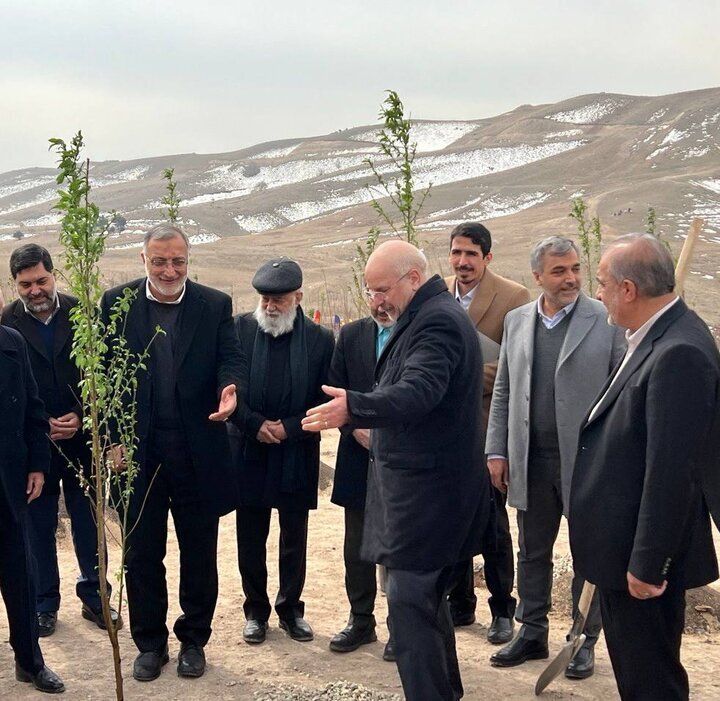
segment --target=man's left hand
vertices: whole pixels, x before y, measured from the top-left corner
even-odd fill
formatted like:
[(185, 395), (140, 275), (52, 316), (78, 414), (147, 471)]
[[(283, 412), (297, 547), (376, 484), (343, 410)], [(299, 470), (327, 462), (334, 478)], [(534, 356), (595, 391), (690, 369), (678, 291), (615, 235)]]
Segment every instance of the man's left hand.
[(221, 395), (218, 410), (217, 412), (210, 414), (208, 418), (212, 421), (226, 421), (230, 415), (234, 412), (237, 406), (236, 385), (234, 384), (230, 384), (223, 389)]
[(27, 503), (31, 502), (35, 499), (40, 496), (44, 483), (44, 474), (41, 472), (29, 472), (28, 477), (26, 491), (27, 497)]
[(74, 411), (67, 414), (56, 418), (49, 418), (50, 432), (49, 436), (51, 440), (56, 441), (69, 439), (73, 437), (79, 429), (81, 424), (79, 416)]
[(627, 573), (628, 591), (632, 597), (642, 600), (646, 600), (661, 596), (665, 591), (667, 587), (667, 580), (664, 581), (662, 585), (654, 585), (641, 581), (628, 571)]
[(347, 406), (347, 395), (345, 389), (322, 385), (322, 391), (327, 395), (333, 397), (331, 401), (310, 409), (306, 412), (306, 416), (302, 421), (302, 429), (311, 432), (317, 432), (332, 428), (338, 428), (349, 422), (349, 414)]

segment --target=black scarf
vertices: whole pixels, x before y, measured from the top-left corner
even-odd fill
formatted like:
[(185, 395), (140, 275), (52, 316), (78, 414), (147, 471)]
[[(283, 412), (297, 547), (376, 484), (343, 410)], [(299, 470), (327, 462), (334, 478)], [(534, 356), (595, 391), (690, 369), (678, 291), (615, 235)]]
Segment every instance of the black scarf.
[[(304, 412), (308, 394), (308, 356), (305, 325), (306, 321), (302, 308), (298, 305), (290, 340), (290, 417)], [(276, 460), (281, 460), (281, 492), (288, 493), (302, 490), (307, 484), (302, 446), (285, 441), (279, 445), (268, 446), (268, 469)], [(264, 415), (265, 408), (264, 403), (268, 366), (270, 335), (258, 327), (255, 335), (252, 356), (252, 370), (250, 374), (248, 390), (248, 402), (250, 407)]]

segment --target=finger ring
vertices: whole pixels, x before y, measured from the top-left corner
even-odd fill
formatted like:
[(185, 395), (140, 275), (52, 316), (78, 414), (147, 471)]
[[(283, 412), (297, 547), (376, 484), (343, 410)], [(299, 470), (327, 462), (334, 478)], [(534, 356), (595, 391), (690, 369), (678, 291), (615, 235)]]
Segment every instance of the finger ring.
[(328, 422), (326, 418), (324, 422), (325, 423), (325, 427), (327, 430), (328, 426)]
[(646, 592), (641, 596), (646, 599), (650, 597), (650, 593)]

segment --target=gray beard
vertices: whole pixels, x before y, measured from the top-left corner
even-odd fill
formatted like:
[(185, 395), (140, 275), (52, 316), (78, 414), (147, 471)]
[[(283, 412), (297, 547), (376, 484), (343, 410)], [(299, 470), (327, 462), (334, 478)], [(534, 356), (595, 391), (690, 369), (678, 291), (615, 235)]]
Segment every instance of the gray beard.
[(297, 304), (290, 310), (277, 316), (270, 316), (266, 314), (262, 308), (260, 301), (253, 314), (254, 317), (262, 331), (276, 337), (292, 332), (295, 319), (297, 315)]

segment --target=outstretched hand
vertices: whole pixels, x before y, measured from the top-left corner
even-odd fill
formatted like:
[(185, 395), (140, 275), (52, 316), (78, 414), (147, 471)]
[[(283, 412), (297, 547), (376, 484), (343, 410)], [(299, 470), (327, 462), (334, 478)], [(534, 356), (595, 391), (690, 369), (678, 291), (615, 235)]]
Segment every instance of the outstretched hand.
[(338, 428), (349, 422), (349, 414), (347, 406), (347, 394), (345, 389), (322, 385), (322, 391), (327, 395), (332, 397), (331, 401), (312, 408), (306, 412), (306, 416), (302, 421), (302, 427), (304, 431), (315, 432), (332, 428)]
[(212, 421), (226, 421), (231, 414), (235, 411), (237, 405), (236, 384), (229, 384), (222, 391), (217, 412), (210, 414), (208, 418)]

